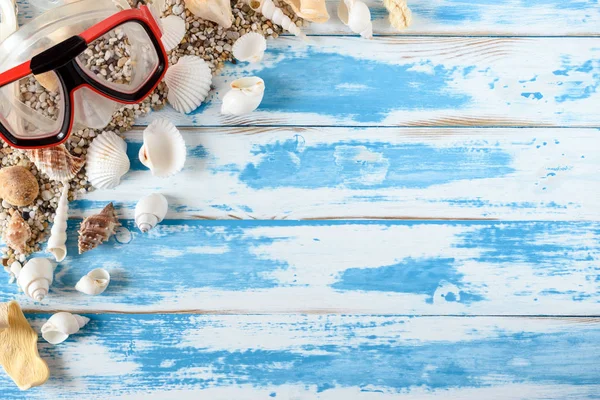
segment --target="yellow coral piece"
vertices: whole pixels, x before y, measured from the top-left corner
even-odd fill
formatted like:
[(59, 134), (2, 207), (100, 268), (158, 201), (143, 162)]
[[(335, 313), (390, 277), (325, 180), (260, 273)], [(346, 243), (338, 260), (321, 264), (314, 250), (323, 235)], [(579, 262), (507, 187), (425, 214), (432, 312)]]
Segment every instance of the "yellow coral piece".
[(47, 365), (39, 356), (37, 347), (38, 335), (30, 326), (16, 301), (10, 301), (12, 302), (0, 304), (0, 321), (4, 321), (4, 325), (8, 324), (8, 328), (0, 330), (0, 363), (6, 372), (21, 390), (26, 390), (32, 387), (41, 385), (46, 382), (49, 377), (49, 369)]
[(412, 13), (410, 9), (407, 4), (406, 0), (384, 0), (384, 4), (389, 13), (389, 21), (392, 26), (397, 29), (400, 30), (407, 28), (411, 24), (412, 20)]

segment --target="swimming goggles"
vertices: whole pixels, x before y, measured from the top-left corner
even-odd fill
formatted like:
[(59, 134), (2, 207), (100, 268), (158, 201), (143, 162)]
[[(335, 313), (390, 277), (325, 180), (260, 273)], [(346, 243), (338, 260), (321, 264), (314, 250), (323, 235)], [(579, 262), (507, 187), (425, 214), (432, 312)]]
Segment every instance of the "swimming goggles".
[(30, 60), (0, 74), (0, 136), (10, 145), (17, 148), (40, 148), (58, 145), (68, 138), (73, 128), (75, 103), (74, 94), (78, 89), (87, 88), (104, 97), (125, 104), (139, 103), (155, 89), (162, 79), (168, 67), (168, 59), (161, 41), (161, 31), (147, 5), (136, 9), (123, 10), (94, 25), (80, 34), (69, 38), (36, 55)]

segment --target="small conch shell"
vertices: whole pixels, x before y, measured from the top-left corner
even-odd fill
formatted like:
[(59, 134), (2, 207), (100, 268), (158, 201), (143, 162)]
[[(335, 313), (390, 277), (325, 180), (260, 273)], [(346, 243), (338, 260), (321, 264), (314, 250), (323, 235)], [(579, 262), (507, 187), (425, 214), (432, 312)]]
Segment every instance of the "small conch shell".
[(221, 111), (224, 114), (241, 115), (249, 113), (255, 110), (260, 104), (263, 98), (265, 87), (264, 81), (258, 77), (245, 77), (233, 81), (230, 86), (232, 88), (224, 95)]
[(64, 260), (67, 254), (66, 242), (67, 238), (66, 229), (67, 231), (68, 209), (68, 198), (69, 186), (68, 182), (63, 182), (63, 188), (56, 210), (55, 216), (47, 246), (47, 251), (52, 254), (57, 262), (60, 262)]
[(285, 0), (286, 3), (291, 7), (295, 14), (305, 20), (312, 22), (319, 23), (323, 23), (328, 21), (330, 17), (328, 13), (325, 0)]
[(83, 254), (83, 253), (93, 249), (109, 239), (115, 232), (115, 230), (120, 224), (117, 218), (114, 208), (113, 203), (109, 203), (100, 213), (88, 217), (83, 220), (80, 226), (79, 232), (78, 246), (79, 254)]
[(181, 17), (174, 15), (170, 15), (164, 18), (160, 18), (159, 23), (163, 33), (161, 39), (166, 51), (170, 51), (179, 45), (183, 39), (186, 33), (185, 22)]
[(53, 147), (31, 150), (26, 151), (26, 154), (41, 172), (45, 173), (51, 180), (61, 182), (68, 181), (74, 178), (83, 166), (85, 162), (83, 158), (72, 156), (63, 144)]
[(96, 268), (81, 278), (78, 282), (75, 287), (76, 290), (85, 294), (92, 295), (98, 295), (104, 292), (108, 286), (110, 281), (110, 274), (104, 269), (100, 268)]
[(27, 296), (39, 302), (45, 298), (53, 281), (53, 277), (56, 264), (45, 258), (33, 258), (26, 263), (21, 269), (15, 268), (14, 271), (11, 267), (11, 271), (17, 278), (17, 283), (19, 286)]
[(168, 203), (166, 198), (161, 194), (156, 193), (143, 197), (137, 204), (135, 210), (135, 222), (139, 229), (144, 233), (153, 228), (164, 219), (168, 210)]
[(26, 253), (27, 243), (32, 235), (31, 229), (28, 223), (26, 223), (19, 212), (12, 209), (10, 211), (11, 218), (5, 231), (3, 237), (4, 242), (17, 253), (23, 254)]
[(284, 29), (298, 37), (300, 37), (306, 40), (306, 36), (300, 29), (288, 16), (283, 13), (282, 9), (276, 6), (275, 5), (272, 0), (246, 0), (251, 9), (256, 12), (261, 13), (266, 18), (270, 20), (274, 23), (281, 26)]
[(26, 168), (19, 166), (14, 166), (0, 169), (0, 197), (10, 204), (18, 207), (30, 205), (37, 197), (39, 193), (39, 185), (34, 175)]
[(165, 119), (157, 119), (150, 124), (143, 132), (143, 144), (139, 152), (139, 156), (140, 162), (151, 170), (152, 174), (158, 177), (169, 177), (182, 170), (186, 159), (186, 148), (184, 139), (178, 129), (169, 121)]
[(232, 48), (233, 56), (239, 61), (255, 63), (260, 62), (262, 59), (267, 46), (264, 36), (256, 32), (249, 32), (237, 39)]
[(196, 16), (202, 19), (215, 22), (226, 29), (232, 27), (233, 17), (230, 0), (184, 0), (186, 7)]
[(123, 139), (113, 132), (104, 132), (94, 139), (88, 149), (86, 168), (88, 179), (92, 185), (97, 188), (107, 189), (116, 187), (120, 183), (120, 179), (130, 168), (130, 162), (126, 152), (127, 144)]
[(369, 39), (373, 37), (371, 17), (370, 10), (366, 4), (359, 0), (340, 0), (338, 7), (338, 18), (355, 33), (359, 34), (363, 37)]
[(42, 337), (49, 343), (55, 345), (63, 342), (71, 335), (76, 333), (90, 321), (89, 318), (75, 314), (72, 314), (68, 312), (58, 312), (50, 317), (42, 326), (41, 329)]
[(178, 112), (185, 113), (189, 113), (199, 107), (207, 96), (210, 90), (212, 81), (212, 73), (207, 63), (201, 58), (197, 56), (185, 56), (180, 58), (176, 65), (169, 67), (165, 75), (164, 80), (169, 90), (167, 96), (168, 101)]

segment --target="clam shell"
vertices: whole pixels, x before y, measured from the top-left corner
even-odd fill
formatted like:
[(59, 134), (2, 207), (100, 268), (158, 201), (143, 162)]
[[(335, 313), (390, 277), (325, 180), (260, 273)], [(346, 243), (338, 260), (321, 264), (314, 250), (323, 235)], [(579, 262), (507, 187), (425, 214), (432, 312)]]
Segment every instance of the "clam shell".
[(88, 150), (86, 167), (87, 171), (88, 179), (92, 185), (97, 188), (115, 188), (120, 182), (120, 178), (130, 169), (130, 162), (126, 153), (127, 145), (123, 139), (113, 132), (104, 132), (93, 140)]
[(163, 33), (162, 37), (161, 39), (166, 51), (170, 51), (174, 48), (180, 44), (185, 35), (186, 30), (185, 25), (185, 21), (181, 17), (174, 15), (170, 15), (160, 19), (160, 23)]
[(47, 175), (51, 180), (61, 182), (68, 181), (74, 178), (81, 169), (85, 163), (85, 159), (71, 155), (64, 145), (60, 145), (47, 148), (31, 150), (26, 151), (26, 154), (39, 170)]
[(39, 185), (35, 176), (26, 168), (19, 166), (13, 166), (0, 169), (0, 197), (11, 205), (20, 207), (23, 206), (27, 206), (33, 203), (39, 194)]
[(232, 51), (235, 58), (240, 61), (247, 62), (256, 63), (261, 61), (264, 55), (267, 45), (265, 38), (261, 34), (254, 32), (250, 32), (240, 37), (234, 44), (232, 48)]
[(109, 203), (99, 214), (93, 215), (83, 220), (80, 226), (78, 244), (79, 254), (82, 254), (98, 246), (103, 242), (107, 241), (115, 232), (116, 227), (120, 226), (112, 203)]
[(139, 158), (143, 165), (151, 169), (152, 174), (158, 177), (168, 177), (182, 170), (186, 159), (186, 149), (185, 142), (178, 129), (169, 121), (165, 119), (158, 119), (153, 122), (144, 130), (143, 137), (143, 145), (140, 150), (139, 154)]
[(178, 63), (170, 67), (167, 71), (164, 79), (169, 90), (167, 97), (168, 101), (178, 112), (185, 113), (191, 112), (200, 106), (209, 93), (212, 80), (212, 74), (210, 68), (204, 60), (196, 56), (185, 56), (179, 59)]

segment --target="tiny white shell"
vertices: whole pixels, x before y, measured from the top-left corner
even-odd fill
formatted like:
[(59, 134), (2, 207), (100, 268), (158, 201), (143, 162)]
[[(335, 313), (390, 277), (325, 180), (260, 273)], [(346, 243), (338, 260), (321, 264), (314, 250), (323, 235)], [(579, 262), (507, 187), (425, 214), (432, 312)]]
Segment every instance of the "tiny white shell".
[(230, 86), (232, 88), (224, 95), (221, 111), (224, 114), (241, 115), (249, 113), (255, 110), (260, 104), (263, 98), (265, 87), (264, 81), (258, 77), (245, 77), (233, 81)]
[(160, 19), (160, 23), (162, 30), (163, 34), (161, 39), (166, 51), (170, 51), (180, 44), (185, 35), (186, 30), (185, 25), (185, 21), (181, 17), (174, 15), (170, 15)]
[(359, 34), (363, 37), (369, 39), (373, 38), (372, 31), (372, 26), (370, 10), (366, 4), (359, 0), (340, 0), (338, 7), (338, 18), (355, 33)]
[(104, 292), (108, 286), (110, 282), (110, 274), (104, 269), (100, 268), (96, 268), (81, 278), (76, 285), (75, 288), (78, 291), (90, 295), (98, 295)]
[(154, 176), (161, 177), (169, 177), (182, 170), (186, 159), (186, 149), (185, 142), (178, 129), (169, 121), (165, 119), (157, 119), (150, 124), (144, 131), (143, 136), (143, 144), (139, 152), (139, 158), (142, 164), (149, 168)]
[(46, 258), (33, 258), (26, 263), (20, 270), (11, 271), (16, 275), (18, 284), (25, 294), (36, 301), (42, 301), (48, 293), (50, 285), (52, 284), (54, 271), (57, 264)]
[(164, 79), (169, 90), (167, 96), (168, 102), (179, 112), (188, 114), (200, 106), (209, 93), (212, 81), (212, 73), (207, 63), (199, 57), (195, 56), (185, 56), (180, 58), (176, 64), (168, 68)]
[(233, 55), (238, 61), (256, 63), (261, 61), (267, 46), (266, 40), (263, 35), (256, 32), (249, 32), (237, 39), (232, 48)]
[(164, 219), (168, 210), (168, 201), (161, 193), (155, 193), (144, 197), (137, 203), (135, 210), (135, 220), (136, 224), (141, 231), (145, 233), (146, 232), (153, 228)]
[(48, 342), (54, 345), (61, 343), (67, 339), (72, 334), (76, 333), (84, 326), (88, 323), (90, 319), (86, 317), (66, 312), (60, 312), (51, 316), (41, 328), (42, 337)]
[(113, 132), (104, 132), (93, 140), (88, 149), (86, 166), (88, 178), (93, 187), (104, 189), (116, 187), (120, 182), (120, 178), (130, 169), (130, 162), (126, 152), (127, 145), (123, 139)]

